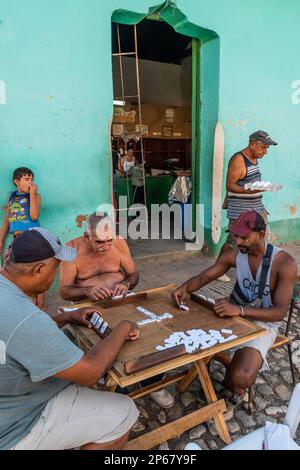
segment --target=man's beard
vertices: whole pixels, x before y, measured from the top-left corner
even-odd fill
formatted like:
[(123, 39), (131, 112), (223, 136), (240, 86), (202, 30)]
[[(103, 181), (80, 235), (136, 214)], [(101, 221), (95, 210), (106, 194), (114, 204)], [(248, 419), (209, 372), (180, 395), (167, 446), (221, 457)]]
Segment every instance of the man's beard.
[(252, 244), (246, 247), (244, 246), (238, 246), (239, 249), (242, 254), (247, 254), (257, 248), (258, 244), (256, 243), (252, 243)]

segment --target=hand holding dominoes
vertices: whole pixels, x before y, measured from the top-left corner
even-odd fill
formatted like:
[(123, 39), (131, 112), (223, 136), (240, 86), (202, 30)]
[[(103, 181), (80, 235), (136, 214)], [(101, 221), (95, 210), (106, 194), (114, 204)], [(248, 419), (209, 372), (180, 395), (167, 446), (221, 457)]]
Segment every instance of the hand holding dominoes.
[(92, 327), (90, 320), (90, 318), (93, 314), (95, 312), (95, 308), (93, 307), (77, 308), (70, 308), (64, 307), (66, 308), (60, 308), (58, 309), (58, 313), (63, 314), (66, 318), (66, 322), (81, 325), (90, 328)]
[(184, 301), (187, 293), (186, 288), (183, 286), (182, 286), (178, 288), (171, 294), (171, 298), (174, 304), (179, 308), (183, 310), (187, 310), (181, 306), (186, 305)]
[(227, 317), (233, 317), (240, 316), (241, 314), (241, 310), (239, 306), (230, 303), (225, 299), (221, 299), (217, 300), (214, 306), (214, 311), (216, 315), (220, 318)]
[[(108, 324), (102, 317), (100, 313), (94, 310), (93, 311), (90, 319), (90, 323), (95, 332), (103, 339), (109, 336), (112, 331)], [(130, 327), (127, 338), (126, 336), (126, 341), (134, 341), (138, 339), (140, 335), (139, 329), (136, 324), (127, 320), (122, 321), (118, 324), (123, 324)]]

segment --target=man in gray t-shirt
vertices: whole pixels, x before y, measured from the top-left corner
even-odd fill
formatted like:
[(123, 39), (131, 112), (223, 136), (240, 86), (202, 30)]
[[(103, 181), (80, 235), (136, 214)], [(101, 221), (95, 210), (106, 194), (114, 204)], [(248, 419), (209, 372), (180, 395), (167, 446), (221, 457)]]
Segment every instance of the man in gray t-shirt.
[(33, 301), (37, 295), (48, 290), (55, 277), (60, 261), (73, 261), (76, 256), (76, 249), (62, 246), (59, 240), (51, 233), (41, 228), (35, 228), (25, 232), (15, 239), (12, 246), (10, 258), (0, 273), (0, 449), (65, 449), (79, 447), (86, 449), (115, 449), (122, 448), (126, 441), (130, 430), (137, 419), (138, 413), (132, 401), (125, 396), (92, 390), (74, 385), (91, 386), (110, 368), (125, 340), (133, 340), (138, 338), (138, 329), (130, 322), (121, 322), (106, 339), (102, 341), (86, 355), (69, 340), (60, 329), (70, 322), (90, 326), (89, 318), (94, 309), (82, 309), (58, 315), (52, 319), (45, 313), (37, 308)]

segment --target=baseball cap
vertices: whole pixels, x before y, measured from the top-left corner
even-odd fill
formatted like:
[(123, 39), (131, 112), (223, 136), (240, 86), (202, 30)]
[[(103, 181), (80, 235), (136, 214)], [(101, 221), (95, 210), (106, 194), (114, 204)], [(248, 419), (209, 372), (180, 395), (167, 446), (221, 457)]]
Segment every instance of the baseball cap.
[(237, 236), (246, 237), (254, 231), (266, 231), (266, 224), (262, 216), (258, 212), (254, 211), (248, 211), (243, 213), (242, 213), (233, 226), (232, 226), (226, 231), (232, 233)]
[(279, 145), (274, 141), (273, 141), (268, 133), (264, 131), (258, 130), (249, 136), (249, 140), (252, 141), (259, 141), (263, 143), (263, 144), (274, 145)]
[(55, 258), (62, 261), (74, 261), (77, 255), (77, 250), (71, 247), (63, 246), (58, 238), (51, 232), (39, 227), (35, 227), (24, 232), (15, 238), (11, 247), (11, 258), (14, 263), (31, 263), (49, 259), (51, 258)]

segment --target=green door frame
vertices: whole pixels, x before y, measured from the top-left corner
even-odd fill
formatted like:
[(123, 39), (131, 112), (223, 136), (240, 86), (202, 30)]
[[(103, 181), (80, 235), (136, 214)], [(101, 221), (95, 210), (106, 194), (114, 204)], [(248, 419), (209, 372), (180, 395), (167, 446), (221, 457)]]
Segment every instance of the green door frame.
[(200, 50), (201, 44), (199, 39), (193, 38), (192, 41), (192, 230), (196, 232), (196, 212), (197, 206), (200, 202), (200, 187), (201, 183), (200, 174), (200, 149), (201, 145), (200, 122), (201, 111), (200, 90)]
[(214, 31), (202, 28), (188, 21), (187, 17), (178, 9), (174, 3), (168, 0), (162, 4), (151, 7), (147, 13), (143, 14), (121, 9), (114, 12), (112, 16), (112, 22), (122, 24), (132, 25), (137, 24), (144, 19), (148, 19), (167, 22), (177, 32), (192, 38), (192, 59), (193, 64), (192, 75), (192, 174), (193, 190), (192, 194), (193, 202), (193, 228), (195, 231), (197, 204), (204, 204), (204, 219), (205, 243), (208, 248), (207, 252), (213, 254), (214, 246), (211, 235), (212, 178), (214, 137), (215, 127), (218, 121), (219, 81), (219, 37)]

